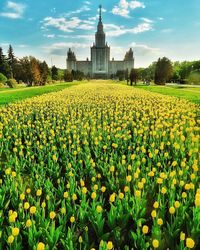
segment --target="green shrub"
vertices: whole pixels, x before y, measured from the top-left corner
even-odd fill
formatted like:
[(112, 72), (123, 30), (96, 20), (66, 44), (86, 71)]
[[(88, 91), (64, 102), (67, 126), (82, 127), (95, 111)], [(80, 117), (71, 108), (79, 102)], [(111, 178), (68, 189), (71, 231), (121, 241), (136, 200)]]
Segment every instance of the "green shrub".
[(4, 88), (6, 86), (4, 84), (0, 82), (0, 88)]
[(198, 70), (191, 72), (188, 79), (189, 83), (195, 85), (199, 85), (200, 83), (200, 71)]
[(8, 86), (8, 87), (12, 88), (16, 88), (17, 86), (17, 81), (14, 79), (8, 79), (6, 82), (6, 83)]
[(7, 80), (7, 77), (1, 73), (0, 74), (0, 83), (5, 84)]

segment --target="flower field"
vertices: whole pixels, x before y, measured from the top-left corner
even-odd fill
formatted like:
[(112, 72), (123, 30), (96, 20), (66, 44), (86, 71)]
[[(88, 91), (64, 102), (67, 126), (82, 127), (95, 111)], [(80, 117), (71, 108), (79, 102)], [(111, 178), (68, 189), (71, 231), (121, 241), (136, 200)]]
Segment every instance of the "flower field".
[(137, 249), (141, 250), (150, 249), (168, 249), (172, 250), (195, 249), (200, 250), (200, 182), (199, 151), (199, 133), (200, 129), (199, 106), (183, 100), (121, 85), (100, 83), (92, 84), (79, 85), (59, 92), (36, 97), (0, 108), (0, 249), (27, 249), (42, 250), (65, 249), (69, 250), (78, 249), (86, 250), (95, 249)]

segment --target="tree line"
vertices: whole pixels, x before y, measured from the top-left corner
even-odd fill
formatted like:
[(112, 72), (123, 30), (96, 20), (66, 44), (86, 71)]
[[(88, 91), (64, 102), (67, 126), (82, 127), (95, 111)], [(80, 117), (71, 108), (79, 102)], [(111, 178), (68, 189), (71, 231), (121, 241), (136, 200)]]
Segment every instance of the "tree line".
[(64, 81), (82, 80), (84, 78), (84, 74), (80, 71), (76, 71), (70, 72), (66, 70), (59, 69), (55, 66), (49, 67), (45, 61), (41, 62), (41, 61), (32, 56), (28, 56), (21, 58), (17, 58), (14, 53), (13, 49), (10, 44), (6, 56), (3, 52), (3, 50), (0, 46), (0, 84), (4, 84), (14, 88), (17, 83), (24, 83), (28, 86), (40, 86), (44, 85), (49, 82)]
[(0, 46), (0, 67), (1, 79), (4, 78), (4, 83), (8, 81), (5, 80), (8, 79), (10, 80), (7, 82), (12, 82), (13, 84), (23, 82), (30, 86), (37, 85), (45, 85), (46, 82), (50, 73), (49, 70), (47, 63), (44, 61), (42, 62), (37, 59), (36, 58), (31, 56), (27, 57), (24, 57), (20, 59), (16, 57), (15, 57), (13, 49), (11, 45), (10, 45), (8, 49), (7, 55), (4, 55), (3, 50)]
[(135, 68), (128, 72), (128, 70), (121, 70), (117, 71), (116, 75), (112, 75), (111, 78), (115, 79), (116, 78), (121, 81), (124, 80), (130, 81), (133, 85), (134, 82), (135, 84), (139, 81), (147, 84), (151, 82), (154, 82), (155, 84), (162, 85), (170, 82), (174, 83), (191, 84), (200, 84), (200, 59), (199, 61), (195, 61), (187, 62), (189, 61), (179, 62), (173, 62), (168, 59), (169, 58), (164, 57), (163, 58), (159, 58), (158, 61), (152, 63), (149, 67), (145, 68)]
[(200, 60), (196, 61), (190, 61), (192, 62), (187, 61), (181, 62), (178, 61), (174, 62), (170, 61), (168, 58), (164, 57), (163, 58), (159, 58), (157, 62), (153, 62), (149, 67), (145, 68), (140, 68), (136, 70), (137, 80), (144, 81), (154, 81), (155, 83), (160, 85), (165, 84), (168, 82), (174, 83), (191, 84), (200, 84)]

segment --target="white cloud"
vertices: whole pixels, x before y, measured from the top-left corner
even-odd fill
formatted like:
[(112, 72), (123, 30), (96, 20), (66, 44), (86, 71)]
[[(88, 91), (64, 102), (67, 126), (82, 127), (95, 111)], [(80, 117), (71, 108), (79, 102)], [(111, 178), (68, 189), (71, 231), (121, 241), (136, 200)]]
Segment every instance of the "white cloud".
[(160, 48), (156, 47), (152, 47), (148, 45), (144, 44), (131, 43), (133, 44), (129, 45), (133, 48), (135, 59), (135, 67), (145, 67), (149, 66), (152, 62), (157, 60), (158, 58), (163, 56), (167, 53)]
[(87, 5), (91, 5), (91, 2), (87, 1), (83, 2)]
[(17, 3), (10, 1), (8, 1), (6, 5), (5, 12), (0, 13), (0, 16), (9, 18), (14, 19), (18, 19), (23, 17), (24, 12), (26, 8), (26, 5), (21, 3)]
[(88, 30), (92, 30), (94, 27), (94, 22), (89, 20), (82, 20), (77, 17), (72, 17), (69, 19), (67, 19), (63, 17), (59, 18), (47, 17), (42, 21), (43, 25), (41, 28), (44, 30), (50, 27), (52, 27), (64, 32), (72, 32), (75, 30), (73, 29)]
[(47, 27), (53, 27), (58, 29), (62, 31), (68, 32), (72, 32), (71, 27), (69, 24), (69, 22), (67, 22), (65, 18), (60, 18), (46, 17), (43, 22), (42, 30), (43, 29), (45, 29)]
[(90, 48), (90, 44), (88, 43), (69, 42), (63, 42), (59, 43), (55, 43), (49, 46), (45, 47), (42, 48), (45, 49), (46, 53), (51, 55), (64, 56), (66, 57), (68, 49), (71, 48), (73, 49), (71, 50), (78, 49), (83, 49)]
[(123, 17), (129, 17), (129, 10), (124, 8), (120, 8), (119, 6), (115, 6), (112, 10), (112, 13), (115, 15), (119, 15)]
[(149, 23), (153, 23), (154, 21), (150, 19), (142, 17), (143, 18), (139, 18), (143, 21)]
[(76, 14), (79, 14), (83, 12), (90, 11), (91, 9), (88, 5), (89, 1), (88, 4), (87, 2), (85, 6), (84, 4), (81, 8), (74, 11), (71, 11), (64, 14), (65, 18), (66, 17)]
[(141, 44), (133, 43), (129, 46), (133, 47), (134, 51), (137, 55), (143, 55), (154, 54), (159, 55), (161, 52), (160, 48), (155, 48), (147, 46), (149, 45)]
[(10, 44), (6, 42), (2, 42), (1, 44), (0, 42), (1, 47), (8, 47), (9, 45)]
[(43, 36), (47, 38), (55, 38), (55, 34), (44, 34)]
[(139, 1), (130, 1), (129, 5), (131, 9), (141, 8), (145, 8), (145, 7), (144, 3), (143, 3)]
[(132, 1), (124, 0), (120, 0), (118, 4), (113, 7), (112, 12), (115, 15), (119, 15), (123, 17), (127, 17), (126, 18), (130, 17), (130, 10), (133, 10), (137, 8), (145, 8), (145, 7), (144, 3), (136, 0), (130, 0)]
[(94, 27), (91, 25), (84, 23), (82, 24), (78, 27), (78, 29), (85, 30), (92, 30)]
[(152, 24), (147, 22), (144, 22), (139, 24), (135, 27), (131, 28), (126, 28), (123, 26), (119, 26), (112, 24), (105, 24), (106, 35), (109, 37), (116, 37), (127, 34), (135, 34), (142, 33), (148, 31), (153, 30), (153, 26)]
[(100, 15), (97, 15), (93, 17), (89, 17), (88, 20), (93, 21), (94, 21), (98, 20), (99, 16)]
[(20, 44), (16, 47), (22, 48), (26, 48), (30, 46), (26, 44), (25, 44)]
[(159, 48), (149, 46), (149, 45), (144, 44), (130, 43), (132, 44), (128, 44), (122, 47), (115, 44), (114, 43), (112, 47), (111, 45), (111, 61), (113, 57), (116, 60), (123, 60), (124, 56), (126, 52), (130, 47), (133, 48), (135, 60), (135, 67), (145, 67), (149, 66), (152, 62), (157, 60), (158, 58), (159, 57), (164, 55), (164, 51), (163, 51)]
[(58, 35), (59, 38), (63, 38), (78, 39), (83, 39), (93, 41), (94, 39), (94, 35)]
[(128, 31), (128, 32), (136, 34), (145, 32), (153, 29), (151, 24), (149, 23), (142, 23), (140, 24), (134, 28), (133, 28), (129, 30)]

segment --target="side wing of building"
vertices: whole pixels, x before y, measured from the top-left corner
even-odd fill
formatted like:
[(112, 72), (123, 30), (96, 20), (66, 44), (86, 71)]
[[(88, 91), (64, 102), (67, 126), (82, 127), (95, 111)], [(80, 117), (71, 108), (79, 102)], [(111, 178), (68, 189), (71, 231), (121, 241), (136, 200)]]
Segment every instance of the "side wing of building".
[(92, 73), (92, 62), (90, 61), (77, 61), (76, 64), (76, 69), (84, 73), (84, 75), (87, 75), (85, 76), (90, 75), (91, 77)]

